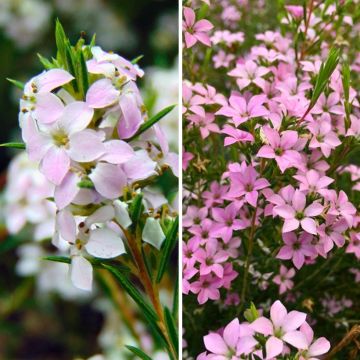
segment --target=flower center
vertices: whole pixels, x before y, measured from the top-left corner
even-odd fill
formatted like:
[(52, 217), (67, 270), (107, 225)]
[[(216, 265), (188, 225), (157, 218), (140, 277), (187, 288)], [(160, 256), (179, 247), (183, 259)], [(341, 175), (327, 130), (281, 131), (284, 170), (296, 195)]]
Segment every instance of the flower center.
[(66, 147), (67, 143), (68, 145), (69, 139), (67, 133), (62, 129), (58, 129), (56, 132), (52, 133), (52, 137), (55, 145), (59, 147)]

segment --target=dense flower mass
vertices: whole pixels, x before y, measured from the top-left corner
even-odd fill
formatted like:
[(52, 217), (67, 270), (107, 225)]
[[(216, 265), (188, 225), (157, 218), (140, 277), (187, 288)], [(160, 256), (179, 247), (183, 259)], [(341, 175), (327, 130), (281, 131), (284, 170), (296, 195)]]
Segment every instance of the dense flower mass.
[[(142, 232), (142, 240), (160, 249), (165, 236), (157, 213), (167, 201), (161, 194), (156, 192), (150, 187), (163, 172), (171, 168), (174, 174), (178, 173), (177, 155), (170, 152), (165, 135), (158, 124), (150, 122), (135, 80), (145, 73), (136, 65), (116, 54), (104, 52), (99, 46), (85, 46), (81, 41), (72, 49), (74, 58), (80, 58), (77, 71), (72, 70), (73, 65), (63, 58), (59, 48), (57, 63), (47, 65), (47, 69), (26, 83), (20, 105), (19, 121), (27, 151), (31, 161), (38, 162), (41, 173), (52, 185), (52, 193), (46, 197), (53, 197), (57, 209), (53, 244), (61, 248), (64, 242), (70, 245), (71, 265), (71, 279), (76, 287), (90, 291), (92, 284), (92, 266), (87, 257), (91, 256), (103, 259), (114, 258), (126, 253), (126, 232), (133, 222), (128, 209), (134, 197), (144, 194), (143, 200), (146, 214), (146, 222)], [(61, 61), (65, 68), (58, 67)]]
[[(183, 255), (185, 323), (189, 354), (195, 356), (201, 348), (193, 338), (195, 332), (202, 333), (210, 323), (206, 318), (214, 313), (227, 319), (243, 310), (250, 301), (273, 301), (280, 295), (285, 302), (326, 314), (325, 289), (330, 292), (332, 301), (344, 295), (337, 290), (338, 278), (349, 277), (359, 265), (359, 163), (356, 157), (360, 134), (359, 129), (360, 110), (356, 64), (359, 50), (350, 46), (359, 33), (358, 11), (355, 4), (341, 5), (335, 2), (309, 1), (306, 7), (292, 5), (284, 6), (276, 2), (283, 19), (271, 26), (271, 10), (265, 2), (231, 1), (224, 0), (207, 6), (199, 1), (186, 1), (197, 19), (206, 19), (213, 24), (215, 30), (206, 32), (211, 40), (211, 51), (201, 43), (187, 44), (188, 28), (184, 28), (184, 82), (183, 86), (184, 154), (184, 236)], [(217, 343), (213, 346), (205, 341), (209, 359), (236, 359), (249, 353), (237, 350), (236, 339), (225, 336), (223, 343), (231, 342), (231, 350)], [(268, 339), (266, 352), (257, 351), (258, 358), (277, 358), (287, 347), (284, 333)], [(317, 358), (316, 350), (310, 350), (312, 339), (308, 326), (300, 324), (290, 331), (303, 331), (301, 347), (297, 342), (300, 358)], [(340, 301), (340, 312), (355, 311), (358, 302), (347, 307)], [(326, 322), (323, 317), (312, 313), (313, 323)], [(204, 305), (198, 313), (193, 302)], [(265, 337), (275, 334), (266, 330)], [(194, 329), (194, 322), (200, 324)]]
[(328, 352), (330, 348), (330, 344), (328, 340), (323, 337), (315, 339), (313, 330), (306, 320), (306, 314), (302, 312), (294, 311), (289, 312), (278, 299), (272, 305), (270, 309), (270, 317), (259, 316), (258, 311), (253, 307), (249, 310), (248, 321), (240, 323), (237, 317), (233, 320), (222, 329), (216, 332), (212, 332), (204, 337), (204, 343), (207, 351), (197, 356), (197, 360), (216, 359), (224, 360), (229, 359), (233, 360), (242, 359), (273, 359), (282, 355), (293, 356), (290, 358), (318, 360), (318, 357)]

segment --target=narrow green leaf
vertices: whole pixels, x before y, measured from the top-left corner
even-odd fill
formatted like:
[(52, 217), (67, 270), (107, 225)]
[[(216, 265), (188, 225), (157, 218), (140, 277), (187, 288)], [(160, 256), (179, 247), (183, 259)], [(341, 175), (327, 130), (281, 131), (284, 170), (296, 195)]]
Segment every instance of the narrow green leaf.
[(131, 203), (129, 209), (129, 214), (131, 219), (134, 226), (136, 226), (137, 222), (138, 222), (141, 215), (143, 211), (143, 202), (142, 204), (143, 195), (140, 193), (139, 195), (138, 193)]
[(139, 55), (139, 56), (135, 58), (131, 61), (132, 64), (136, 64), (145, 56), (143, 55)]
[(165, 108), (148, 120), (142, 125), (140, 127), (136, 134), (127, 140), (128, 141), (130, 141), (137, 137), (144, 132), (150, 128), (164, 117), (174, 109), (176, 105), (172, 105)]
[(96, 44), (96, 35), (95, 33), (92, 37), (90, 44), (89, 43), (90, 48), (95, 46)]
[(179, 218), (177, 217), (174, 221), (171, 227), (168, 231), (166, 235), (166, 237), (162, 250), (162, 256), (160, 262), (156, 280), (158, 284), (160, 282), (164, 274), (168, 264), (169, 258), (170, 260), (171, 253), (177, 241)]
[(66, 42), (67, 38), (63, 28), (59, 20), (60, 19), (56, 19), (55, 33), (56, 47), (57, 45), (58, 54), (57, 59), (61, 64), (65, 66), (66, 70), (68, 70), (68, 68), (66, 62)]
[(9, 78), (6, 78), (7, 80), (18, 88), (22, 90), (24, 90), (25, 84), (23, 82)]
[(69, 71), (75, 78), (72, 82), (75, 92), (78, 92), (79, 90), (78, 83), (78, 79), (76, 75), (75, 64), (75, 60), (73, 55), (73, 51), (71, 46), (70, 43), (67, 43), (65, 48), (66, 60), (67, 67)]
[(24, 150), (26, 147), (24, 143), (16, 142), (8, 142), (10, 143), (6, 143), (0, 144), (0, 147), (7, 147), (11, 148), (20, 149)]
[(176, 280), (174, 287), (173, 303), (172, 308), (172, 314), (174, 318), (176, 318), (178, 317), (179, 301), (179, 278), (177, 275)]
[(127, 277), (116, 268), (110, 265), (103, 263), (102, 266), (113, 274), (123, 288), (129, 295), (137, 304), (144, 313), (145, 313), (155, 321), (158, 319), (157, 315), (153, 309), (148, 302), (144, 300), (144, 296), (140, 292), (131, 282)]
[(70, 264), (71, 262), (71, 258), (62, 256), (46, 256), (42, 258), (44, 260), (58, 262)]
[(329, 81), (332, 74), (339, 62), (340, 58), (340, 50), (336, 48), (332, 48), (329, 53), (329, 55), (325, 62), (321, 64), (320, 70), (317, 76), (315, 85), (313, 91), (312, 97), (309, 105), (310, 109), (315, 105), (318, 99), (324, 90)]
[(127, 345), (125, 345), (125, 347), (142, 360), (152, 360), (151, 358), (140, 349), (133, 346)]
[(81, 71), (80, 72), (81, 84), (84, 97), (85, 99), (85, 96), (88, 90), (89, 86), (89, 81), (87, 67), (84, 55), (82, 51), (80, 49), (80, 67)]
[(40, 54), (38, 53), (37, 55), (40, 61), (45, 68), (45, 69), (49, 70), (50, 69), (55, 68), (55, 65), (50, 61), (44, 57)]
[(164, 311), (166, 326), (168, 330), (170, 337), (170, 339), (176, 352), (177, 354), (178, 352), (178, 336), (177, 327), (175, 322), (170, 311), (166, 306), (164, 310)]

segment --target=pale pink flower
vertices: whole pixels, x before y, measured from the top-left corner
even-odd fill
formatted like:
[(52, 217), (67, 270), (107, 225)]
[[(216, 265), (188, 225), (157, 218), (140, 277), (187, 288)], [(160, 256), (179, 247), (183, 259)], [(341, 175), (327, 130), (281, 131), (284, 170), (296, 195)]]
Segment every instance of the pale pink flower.
[(255, 62), (251, 60), (247, 60), (244, 64), (237, 64), (235, 69), (231, 70), (228, 74), (229, 75), (237, 78), (236, 81), (239, 88), (241, 90), (245, 88), (251, 84), (254, 84), (260, 87), (264, 81), (263, 76), (269, 73), (270, 69), (262, 66), (258, 66)]
[(207, 46), (211, 46), (211, 41), (208, 32), (213, 29), (213, 26), (208, 20), (204, 19), (196, 21), (196, 16), (194, 10), (188, 7), (184, 7), (183, 13), (184, 13), (183, 29), (185, 38), (185, 44), (188, 49), (195, 45), (198, 41), (202, 43)]
[(278, 285), (279, 285), (279, 293), (282, 294), (291, 289), (294, 285), (294, 283), (291, 279), (295, 276), (295, 269), (292, 268), (288, 270), (284, 265), (281, 265), (280, 268), (279, 274), (277, 275), (273, 278), (273, 282)]
[(330, 348), (330, 342), (326, 338), (322, 337), (314, 341), (314, 333), (312, 329), (307, 322), (303, 322), (305, 323), (301, 325), (300, 330), (305, 336), (307, 342), (307, 346), (305, 350), (301, 352), (299, 360), (319, 360), (318, 356), (324, 354), (328, 352)]
[(307, 349), (307, 343), (305, 335), (297, 329), (305, 322), (306, 314), (301, 312), (295, 311), (288, 312), (282, 303), (278, 300), (271, 306), (270, 313), (270, 320), (264, 317), (260, 317), (250, 324), (250, 327), (254, 330), (266, 336), (270, 335), (266, 342), (266, 350), (267, 358), (270, 359), (282, 353), (284, 348), (284, 341), (300, 350)]
[(195, 106), (191, 108), (193, 109), (191, 110), (195, 112), (194, 114), (187, 115), (187, 119), (189, 120), (191, 125), (195, 127), (199, 127), (201, 136), (203, 139), (207, 138), (210, 134), (212, 132), (218, 133), (220, 130), (218, 126), (215, 122), (215, 116), (214, 114), (209, 112), (205, 112), (204, 108), (199, 106)]
[(311, 257), (316, 256), (316, 252), (313, 245), (311, 244), (313, 237), (310, 233), (302, 232), (299, 237), (293, 232), (283, 234), (283, 239), (285, 244), (280, 250), (276, 257), (280, 259), (287, 260), (291, 259), (296, 268), (299, 269), (303, 266), (306, 257)]
[(244, 161), (240, 167), (239, 171), (230, 173), (231, 184), (230, 189), (228, 195), (231, 198), (244, 197), (247, 202), (252, 206), (256, 207), (259, 193), (259, 191), (269, 186), (269, 182), (264, 178), (258, 178), (258, 174), (254, 167), (250, 165), (248, 167)]
[(355, 258), (360, 259), (360, 233), (351, 232), (350, 235), (350, 241), (346, 249), (346, 253), (352, 253), (357, 257)]
[(237, 348), (239, 340), (240, 332), (240, 327), (239, 320), (236, 318), (227, 325), (224, 329), (222, 336), (217, 333), (210, 333), (204, 337), (204, 343), (207, 350), (216, 355), (214, 359), (221, 360), (225, 360), (229, 359), (233, 360), (238, 359), (237, 354)]
[(282, 173), (283, 172), (290, 167), (292, 167), (301, 160), (298, 151), (294, 150), (294, 149), (298, 141), (298, 135), (296, 131), (289, 130), (285, 131), (280, 134), (275, 130), (265, 125), (262, 129), (265, 135), (269, 145), (263, 145), (260, 149), (257, 154), (258, 157), (269, 158), (275, 159)]
[(229, 146), (233, 144), (238, 142), (240, 143), (249, 142), (253, 142), (254, 138), (252, 134), (248, 132), (238, 129), (235, 128), (229, 125), (225, 125), (221, 132), (227, 135), (224, 140), (224, 146)]
[(266, 99), (265, 95), (256, 95), (250, 98), (248, 101), (238, 93), (234, 93), (229, 97), (229, 106), (223, 106), (220, 110), (216, 112), (216, 115), (222, 115), (227, 117), (231, 117), (235, 125), (238, 126), (243, 123), (253, 118), (266, 116), (268, 113), (268, 111), (263, 105)]
[(319, 215), (323, 212), (324, 207), (318, 202), (314, 202), (306, 207), (306, 197), (304, 193), (299, 190), (295, 190), (291, 204), (292, 205), (279, 205), (274, 207), (274, 214), (278, 215), (286, 220), (285, 221), (282, 230), (283, 233), (290, 232), (297, 229), (300, 226), (306, 231), (311, 234), (317, 235), (317, 226), (316, 221), (312, 218)]
[(334, 180), (333, 179), (326, 176), (321, 176), (317, 171), (313, 170), (309, 170), (303, 175), (295, 175), (294, 178), (298, 180), (300, 182), (299, 187), (300, 191), (302, 191), (310, 193), (320, 193), (321, 195), (322, 190), (327, 188), (330, 184), (334, 182)]
[(219, 289), (222, 285), (222, 280), (219, 278), (210, 274), (205, 276), (200, 276), (199, 279), (191, 284), (190, 288), (193, 293), (197, 294), (197, 299), (200, 305), (206, 303), (209, 299), (216, 300), (220, 298), (220, 293)]
[(311, 139), (309, 144), (309, 148), (313, 149), (320, 148), (325, 157), (330, 157), (331, 151), (341, 144), (341, 143), (335, 132), (332, 131), (332, 127), (330, 122), (324, 119), (323, 115), (319, 121), (313, 122), (308, 124), (307, 126), (310, 131), (313, 135)]

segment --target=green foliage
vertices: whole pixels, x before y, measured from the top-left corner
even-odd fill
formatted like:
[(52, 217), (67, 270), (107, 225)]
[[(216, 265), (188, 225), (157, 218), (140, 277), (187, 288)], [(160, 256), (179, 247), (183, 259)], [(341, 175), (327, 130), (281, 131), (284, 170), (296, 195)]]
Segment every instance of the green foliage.
[(315, 85), (312, 94), (309, 108), (312, 108), (316, 103), (318, 99), (323, 92), (329, 81), (331, 76), (339, 62), (340, 58), (340, 50), (336, 48), (332, 48), (329, 53), (328, 58), (321, 65), (318, 75), (317, 74)]
[(170, 311), (167, 307), (165, 307), (164, 312), (166, 325), (168, 330), (173, 347), (176, 351), (177, 355), (178, 353), (178, 335), (176, 322), (173, 317)]
[(137, 304), (144, 314), (147, 314), (148, 317), (152, 319), (152, 321), (157, 321), (158, 317), (153, 309), (144, 298), (144, 297), (139, 291), (125, 275), (116, 268), (110, 265), (103, 263), (102, 266), (113, 274), (122, 287)]
[(151, 358), (140, 349), (133, 346), (127, 345), (126, 344), (126, 348), (130, 350), (131, 352), (142, 360), (151, 360)]
[(10, 142), (6, 143), (0, 144), (0, 147), (5, 147), (19, 149), (24, 150), (26, 148), (24, 143), (16, 142)]
[(130, 141), (134, 139), (140, 135), (144, 132), (149, 129), (163, 118), (174, 109), (176, 105), (172, 105), (165, 108), (155, 115), (148, 120), (143, 124), (140, 127), (136, 134), (127, 140)]
[(179, 217), (177, 217), (172, 224), (168, 231), (166, 235), (166, 238), (162, 247), (162, 253), (156, 280), (158, 284), (161, 280), (167, 268), (168, 264), (171, 254), (172, 251), (177, 242), (178, 237)]

